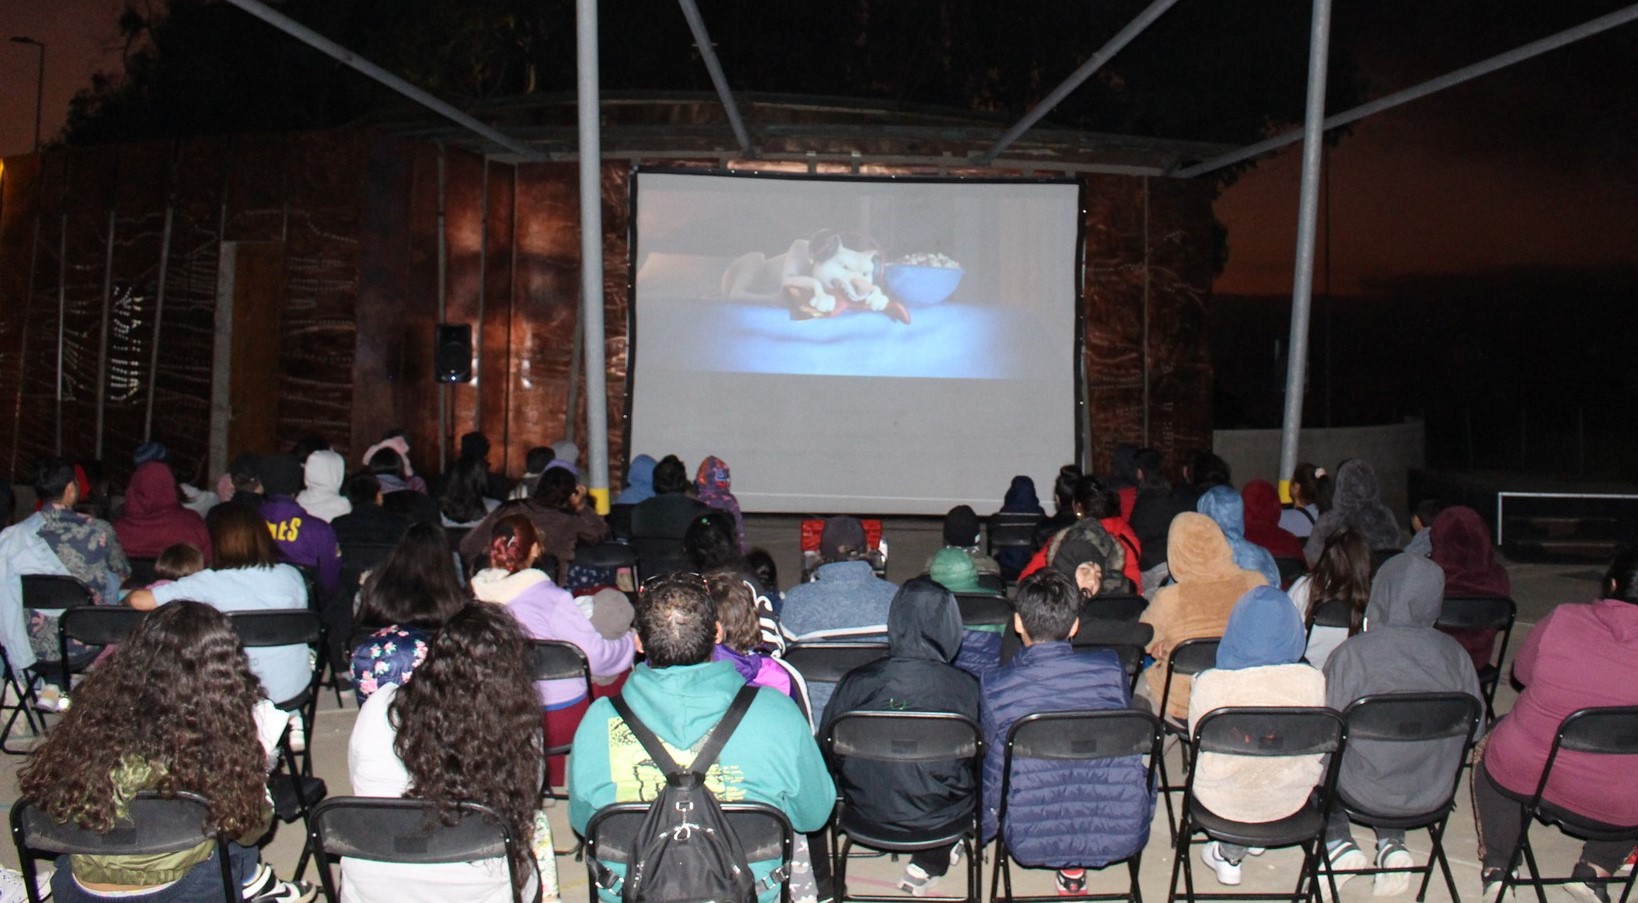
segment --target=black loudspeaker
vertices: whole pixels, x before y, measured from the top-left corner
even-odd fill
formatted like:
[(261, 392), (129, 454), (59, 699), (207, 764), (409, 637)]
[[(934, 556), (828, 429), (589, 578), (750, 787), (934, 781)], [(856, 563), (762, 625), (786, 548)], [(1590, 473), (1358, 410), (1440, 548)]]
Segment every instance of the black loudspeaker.
[(472, 367), (472, 327), (468, 324), (439, 324), (436, 328), (435, 353), (435, 366), (436, 378), (439, 382), (454, 383), (470, 382), (473, 378)]

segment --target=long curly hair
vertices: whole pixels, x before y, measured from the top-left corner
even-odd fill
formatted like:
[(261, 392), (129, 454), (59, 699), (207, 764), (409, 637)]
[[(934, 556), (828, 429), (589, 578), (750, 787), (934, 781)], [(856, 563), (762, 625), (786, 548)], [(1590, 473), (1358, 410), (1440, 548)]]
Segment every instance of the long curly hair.
[(53, 817), (100, 833), (111, 830), (137, 790), (197, 793), (210, 801), (212, 824), (233, 837), (262, 828), (265, 802), (266, 759), (252, 711), (263, 693), (226, 615), (203, 603), (178, 600), (149, 613), (111, 656), (89, 671), (74, 693), (74, 706), (19, 773), (20, 793)]
[(425, 661), (416, 669), (414, 678), (398, 690), (389, 710), (390, 722), (396, 726), (395, 750), (412, 780), (407, 796), (433, 801), (448, 823), (453, 823), (453, 805), (464, 800), (494, 808), (517, 840), (516, 871), (521, 887), (530, 874), (530, 848), (544, 762), (541, 702), (532, 683), (527, 645), (513, 617), (500, 607), (474, 604), (461, 609), (431, 640)]

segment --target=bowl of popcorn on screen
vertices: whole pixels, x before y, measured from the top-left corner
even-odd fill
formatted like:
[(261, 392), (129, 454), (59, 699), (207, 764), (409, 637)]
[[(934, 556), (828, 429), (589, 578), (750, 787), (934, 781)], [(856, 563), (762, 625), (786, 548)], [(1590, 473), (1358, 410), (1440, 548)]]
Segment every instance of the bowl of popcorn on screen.
[(884, 278), (888, 294), (909, 304), (929, 305), (943, 302), (955, 292), (965, 272), (959, 262), (940, 252), (906, 254), (891, 261), (886, 265)]

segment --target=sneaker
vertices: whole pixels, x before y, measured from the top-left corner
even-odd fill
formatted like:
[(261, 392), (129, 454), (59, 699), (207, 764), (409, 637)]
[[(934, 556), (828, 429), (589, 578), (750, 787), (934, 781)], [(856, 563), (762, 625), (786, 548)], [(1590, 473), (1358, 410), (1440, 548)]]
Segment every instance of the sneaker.
[[(1326, 855), (1334, 876), (1335, 885), (1340, 893), (1341, 887), (1355, 876), (1354, 872), (1369, 867), (1369, 861), (1365, 855), (1353, 841), (1345, 840), (1327, 846)], [(1319, 880), (1322, 898), (1329, 898), (1331, 883), (1325, 880)]]
[[(1383, 869), (1413, 868), (1416, 862), (1404, 844), (1398, 841), (1389, 841), (1380, 845), (1377, 852), (1376, 867)], [(1405, 892), (1410, 885), (1411, 872), (1391, 872), (1373, 876), (1373, 896), (1396, 896)]]
[(1484, 870), (1482, 874), (1482, 889), (1481, 900), (1488, 901), (1494, 901), (1500, 896), (1503, 885), (1503, 871), (1498, 868)]
[(1610, 903), (1605, 879), (1600, 878), (1591, 866), (1584, 862), (1578, 862), (1570, 874), (1574, 882), (1563, 885), (1564, 889), (1575, 899), (1584, 903)]
[(303, 882), (286, 881), (279, 879), (270, 866), (265, 863), (258, 863), (257, 868), (251, 879), (244, 883), (242, 891), (242, 899), (248, 903), (310, 903), (316, 898), (317, 890), (313, 885)]
[(61, 712), (67, 708), (67, 699), (58, 687), (52, 684), (43, 684), (36, 693), (36, 709), (47, 712)]
[[(8, 868), (0, 868), (0, 903), (26, 903), (29, 899), (25, 877), (21, 872)], [(52, 891), (50, 883), (53, 872), (52, 868), (40, 868), (36, 874), (36, 898), (43, 900), (51, 896)]]
[(1084, 869), (1061, 869), (1056, 872), (1056, 881), (1057, 895), (1063, 897), (1080, 895), (1085, 893), (1087, 882)]
[(299, 712), (289, 715), (289, 727), (288, 746), (293, 753), (303, 753), (306, 749), (306, 736), (303, 716)]
[(1219, 842), (1213, 841), (1203, 846), (1201, 856), (1204, 863), (1214, 871), (1220, 884), (1227, 886), (1238, 886), (1242, 879), (1242, 870), (1240, 861), (1227, 859), (1222, 856)]
[[(899, 888), (913, 896), (928, 896), (943, 879), (943, 875), (934, 876), (929, 874), (921, 867), (913, 862), (907, 865), (899, 883)], [(954, 869), (961, 859), (962, 847), (959, 843), (950, 848), (950, 867)]]

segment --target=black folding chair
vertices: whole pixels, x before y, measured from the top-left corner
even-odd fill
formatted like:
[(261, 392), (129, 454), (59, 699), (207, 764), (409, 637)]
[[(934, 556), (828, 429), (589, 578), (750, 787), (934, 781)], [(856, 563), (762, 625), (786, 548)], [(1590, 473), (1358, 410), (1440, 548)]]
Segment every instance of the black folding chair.
[[(1195, 780), (1199, 768), (1192, 768), (1185, 788), (1168, 900), (1178, 899), (1178, 878), (1181, 871), (1187, 900), (1286, 899), (1299, 903), (1316, 896), (1324, 846), (1326, 813), (1332, 797), (1340, 754), (1344, 750), (1345, 726), (1342, 715), (1328, 708), (1292, 707), (1229, 707), (1214, 710), (1199, 720), (1193, 736), (1194, 762), (1203, 754), (1260, 757), (1328, 756), (1320, 778), (1305, 804), (1294, 814), (1271, 822), (1239, 822), (1208, 810), (1195, 797)], [(1195, 893), (1190, 849), (1196, 833), (1206, 833), (1211, 840), (1250, 847), (1301, 846), (1304, 855), (1295, 890), (1288, 894), (1250, 893)], [(1330, 899), (1337, 899), (1337, 890), (1327, 869)]]
[[(1402, 830), (1427, 829), (1433, 849), (1425, 866), (1348, 870), (1350, 874), (1369, 875), (1402, 872), (1423, 875), (1416, 899), (1424, 901), (1435, 863), (1440, 867), (1452, 901), (1460, 899), (1442, 844), (1448, 818), (1455, 807), (1455, 797), (1463, 766), (1474, 741), (1482, 710), (1480, 701), (1465, 693), (1406, 693), (1371, 695), (1354, 701), (1342, 714), (1347, 728), (1347, 748), (1342, 758), (1334, 803), (1353, 821), (1370, 827)], [(1419, 813), (1384, 813), (1352, 798), (1346, 789), (1346, 775), (1361, 769), (1361, 757), (1373, 747), (1408, 745), (1417, 748), (1424, 762), (1429, 758), (1440, 761), (1440, 777), (1449, 790), (1437, 804)]]
[[(83, 583), (70, 576), (34, 574), (20, 576), (22, 605), (27, 610), (54, 612), (59, 617), (69, 609), (80, 607), (94, 607), (95, 600), (91, 590)], [(94, 658), (94, 654), (82, 653), (71, 660), (65, 655), (57, 660), (37, 660), (29, 670), (33, 675), (49, 681), (61, 679), (64, 694), (68, 689), (68, 681), (73, 671), (82, 670)], [(28, 681), (28, 694), (31, 706), (35, 704), (32, 681)]]
[[(838, 786), (838, 808), (832, 828), (842, 838), (833, 858), (833, 875), (836, 901), (898, 901), (903, 896), (849, 896), (846, 887), (846, 867), (849, 851), (855, 843), (873, 849), (898, 853), (947, 848), (961, 843), (967, 866), (967, 893), (961, 897), (925, 898), (976, 903), (981, 899), (980, 822), (982, 795), (978, 780), (982, 770), (983, 740), (981, 727), (964, 716), (948, 713), (858, 711), (845, 713), (833, 722), (823, 744)], [(855, 801), (848, 798), (842, 776), (844, 764), (852, 759), (890, 766), (964, 761), (975, 777), (971, 810), (947, 829), (909, 838), (867, 821), (858, 814)]]
[(1281, 586), (1288, 589), (1295, 581), (1308, 573), (1308, 567), (1305, 559), (1301, 557), (1276, 557), (1274, 559), (1278, 573), (1281, 579)]
[[(330, 863), (336, 858), (347, 857), (406, 865), (469, 862), (501, 858), (505, 859), (514, 903), (523, 903), (514, 854), (519, 842), (499, 816), (489, 807), (469, 802), (455, 804), (453, 825), (444, 823), (435, 804), (423, 799), (335, 797), (319, 803), (310, 814), (308, 845), (318, 859), (320, 882), (327, 900), (338, 900)], [(538, 882), (534, 900), (541, 899)]]
[(71, 689), (72, 674), (78, 670), (70, 665), (69, 641), (73, 640), (85, 646), (101, 648), (121, 642), (140, 622), (147, 613), (122, 606), (101, 606), (89, 605), (66, 610), (58, 620), (59, 652), (62, 668), (62, 691), (67, 692)]
[(0, 666), (4, 666), (0, 678), (0, 712), (6, 719), (0, 731), (0, 752), (10, 755), (27, 755), (29, 751), (10, 745), (10, 737), (19, 716), (24, 718), (32, 736), (37, 737), (43, 733), (43, 726), (36, 722), (32, 704), (32, 692), (25, 688), (25, 683), (12, 665), (4, 647), (0, 645)]
[[(1127, 672), (1134, 688), (1141, 669), (1143, 652), (1153, 637), (1153, 626), (1137, 621), (1148, 604), (1141, 596), (1121, 595), (1099, 596), (1087, 600), (1079, 614), (1080, 628), (1070, 642), (1076, 649), (1113, 648), (1121, 658), (1123, 665), (1129, 665)], [(1021, 647), (1021, 639), (1010, 630), (1003, 633), (1002, 664), (1008, 663)], [(1136, 647), (1137, 655), (1133, 658), (1127, 647)]]
[(669, 537), (637, 536), (630, 541), (637, 557), (637, 571), (641, 582), (674, 570), (690, 571), (695, 569), (687, 555), (682, 539)]
[(889, 646), (881, 641), (851, 643), (824, 641), (805, 641), (790, 644), (784, 657), (785, 661), (801, 673), (805, 681), (835, 683), (856, 667), (884, 658), (888, 655)]
[[(1567, 716), (1561, 723), (1548, 754), (1537, 786), (1526, 806), (1512, 860), (1504, 873), (1496, 903), (1504, 900), (1510, 887), (1524, 885), (1534, 887), (1539, 903), (1546, 903), (1545, 886), (1585, 882), (1602, 884), (1607, 892), (1619, 878), (1602, 879), (1581, 877), (1546, 878), (1541, 876), (1529, 838), (1530, 825), (1536, 820), (1556, 825), (1567, 833), (1587, 840), (1638, 842), (1638, 824), (1615, 826), (1593, 822), (1544, 799), (1544, 793), (1552, 778), (1554, 767), (1561, 752), (1597, 755), (1638, 756), (1638, 707), (1582, 708)], [(1626, 878), (1619, 901), (1625, 903), (1631, 895), (1638, 869), (1634, 869)], [(1528, 867), (1530, 878), (1514, 877), (1521, 858)]]
[[(586, 697), (590, 701), (593, 692), (592, 673), (585, 652), (571, 642), (535, 639), (530, 641), (532, 679), (536, 681), (564, 679), (580, 680), (583, 684)], [(545, 740), (545, 756), (566, 755), (571, 751), (573, 737), (554, 738), (547, 736)], [(543, 771), (540, 797), (567, 800), (567, 794), (555, 792), (549, 783), (548, 773)]]
[[(1185, 772), (1192, 771), (1189, 744), (1189, 733), (1186, 721), (1180, 722), (1166, 715), (1177, 676), (1192, 677), (1202, 671), (1215, 667), (1216, 657), (1221, 637), (1186, 639), (1173, 648), (1167, 662), (1162, 694), (1157, 711), (1166, 733), (1176, 736), (1181, 740), (1180, 755)], [(1177, 839), (1177, 820), (1170, 794), (1184, 792), (1185, 785), (1173, 783), (1167, 765), (1163, 759), (1160, 765), (1161, 786), (1160, 791), (1165, 798), (1169, 825), (1173, 840)]]
[(574, 567), (601, 571), (607, 576), (601, 582), (627, 592), (635, 592), (639, 585), (637, 552), (632, 546), (614, 542), (604, 542), (599, 544), (576, 547), (572, 563)]
[(1010, 630), (1014, 611), (1011, 604), (1007, 598), (989, 593), (963, 593), (954, 593), (960, 613), (962, 624), (965, 629), (979, 629), (999, 627), (1006, 631)]
[(1311, 609), (1307, 631), (1308, 641), (1312, 641), (1313, 632), (1316, 627), (1351, 629), (1352, 624), (1352, 608), (1346, 601), (1334, 599), (1322, 601)]
[(1080, 617), (1084, 623), (1089, 620), (1137, 622), (1147, 607), (1148, 601), (1140, 595), (1132, 594), (1100, 594), (1087, 599), (1081, 609)]
[[(651, 803), (614, 803), (597, 811), (588, 823), (585, 835), (585, 860), (588, 870), (588, 903), (597, 903), (599, 888), (618, 894), (623, 878), (611, 865), (628, 866), (634, 855), (638, 831), (650, 809)], [(751, 863), (774, 860), (779, 863), (758, 885), (759, 892), (777, 884), (780, 888), (780, 900), (789, 900), (789, 883), (794, 843), (794, 832), (785, 814), (771, 805), (755, 802), (721, 803), (724, 815)]]
[(224, 903), (241, 903), (242, 889), (229, 859), (226, 839), (207, 828), (211, 822), (209, 802), (194, 793), (180, 792), (166, 798), (152, 791), (143, 791), (129, 801), (127, 814), (107, 833), (96, 833), (71, 822), (61, 823), (23, 798), (14, 805), (10, 818), (12, 836), (19, 856), (24, 886), (30, 903), (38, 903), (36, 859), (54, 859), (66, 853), (105, 856), (158, 856), (191, 850), (205, 843), (213, 843), (220, 870)]
[[(1130, 710), (1108, 711), (1073, 711), (1041, 713), (1024, 717), (1013, 724), (1006, 739), (997, 815), (999, 828), (991, 886), (991, 900), (1024, 901), (1057, 900), (1060, 896), (1013, 896), (1010, 853), (1006, 839), (1011, 779), (1015, 759), (1044, 760), (1058, 762), (1095, 762), (1131, 756), (1150, 756), (1141, 790), (1146, 794), (1155, 784), (1161, 753), (1162, 727), (1158, 719), (1145, 712)], [(1126, 893), (1087, 893), (1068, 895), (1080, 900), (1106, 900), (1131, 899), (1141, 903), (1140, 872), (1143, 851), (1141, 847), (1126, 861), (1131, 878)]]
[(1494, 652), (1492, 660), (1477, 671), (1484, 698), (1487, 723), (1493, 723), (1496, 718), (1493, 705), (1517, 612), (1516, 602), (1506, 597), (1451, 597), (1444, 598), (1436, 626), (1456, 630), (1497, 630), (1501, 640), (1494, 644)]
[(999, 549), (1012, 548), (1035, 549), (1034, 533), (1044, 516), (1037, 513), (999, 512), (989, 516), (987, 526), (987, 549), (992, 558)]

